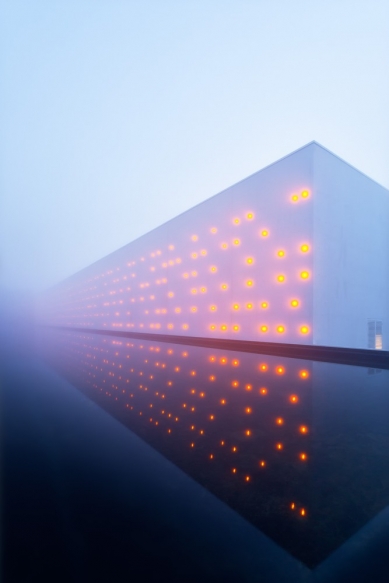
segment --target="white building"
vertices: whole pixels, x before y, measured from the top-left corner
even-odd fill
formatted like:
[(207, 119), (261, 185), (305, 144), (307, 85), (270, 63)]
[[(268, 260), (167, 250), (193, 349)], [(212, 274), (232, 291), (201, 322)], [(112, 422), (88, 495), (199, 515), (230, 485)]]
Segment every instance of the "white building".
[(356, 348), (389, 349), (389, 191), (384, 188), (318, 144), (313, 142), (218, 194), (81, 271), (49, 291), (42, 305), (43, 318), (49, 323), (63, 326), (164, 334)]

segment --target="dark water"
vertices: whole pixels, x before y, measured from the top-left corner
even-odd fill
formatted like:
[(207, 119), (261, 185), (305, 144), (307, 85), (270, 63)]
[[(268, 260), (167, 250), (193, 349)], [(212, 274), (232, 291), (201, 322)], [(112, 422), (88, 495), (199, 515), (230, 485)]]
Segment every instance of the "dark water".
[(30, 355), (4, 359), (3, 403), (4, 433), (4, 545), (3, 562), (8, 581), (38, 581), (63, 576), (62, 580), (143, 581), (389, 581), (389, 562), (384, 551), (389, 543), (389, 375), (388, 371), (174, 345), (100, 337), (86, 334), (47, 332), (40, 339), (40, 353), (52, 370)]

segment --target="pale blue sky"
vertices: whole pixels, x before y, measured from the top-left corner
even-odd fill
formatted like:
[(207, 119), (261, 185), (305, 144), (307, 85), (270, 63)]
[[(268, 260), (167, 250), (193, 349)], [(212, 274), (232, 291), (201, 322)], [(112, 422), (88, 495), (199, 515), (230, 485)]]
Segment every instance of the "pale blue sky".
[(0, 21), (1, 52), (0, 237), (2, 287), (39, 290), (54, 284), (178, 214), (314, 139), (389, 189), (389, 4), (386, 0), (266, 1), (166, 0), (150, 1), (88, 0), (4, 1)]

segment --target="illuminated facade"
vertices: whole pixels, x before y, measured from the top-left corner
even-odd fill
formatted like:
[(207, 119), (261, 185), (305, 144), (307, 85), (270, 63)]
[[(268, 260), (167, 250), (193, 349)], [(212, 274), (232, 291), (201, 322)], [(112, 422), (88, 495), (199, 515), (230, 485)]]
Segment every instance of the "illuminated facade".
[(304, 147), (175, 218), (74, 275), (48, 292), (42, 304), (42, 319), (49, 324), (80, 328), (275, 342), (358, 348), (389, 348), (388, 330), (389, 324), (389, 195), (388, 191), (313, 141)]

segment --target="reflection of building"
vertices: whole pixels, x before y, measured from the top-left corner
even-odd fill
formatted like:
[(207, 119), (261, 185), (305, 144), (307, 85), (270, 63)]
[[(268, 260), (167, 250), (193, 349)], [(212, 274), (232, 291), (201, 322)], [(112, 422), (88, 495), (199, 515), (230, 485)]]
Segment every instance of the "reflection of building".
[(313, 141), (306, 146), (188, 211), (76, 274), (50, 291), (44, 301), (45, 318), (49, 323), (77, 327), (255, 340), (259, 341), (360, 348), (389, 348), (389, 210), (389, 192)]

